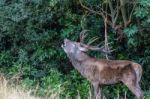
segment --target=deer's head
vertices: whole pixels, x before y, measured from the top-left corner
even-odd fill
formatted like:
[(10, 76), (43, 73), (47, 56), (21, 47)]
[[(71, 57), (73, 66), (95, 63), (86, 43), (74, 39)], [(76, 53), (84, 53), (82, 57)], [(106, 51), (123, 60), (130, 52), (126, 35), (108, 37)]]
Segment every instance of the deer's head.
[(64, 39), (64, 44), (61, 45), (63, 46), (61, 46), (67, 54), (74, 54), (84, 52), (84, 53), (90, 50), (98, 51), (102, 52), (109, 53), (109, 52), (105, 50), (104, 46), (99, 48), (100, 47), (94, 46), (92, 46), (88, 44), (84, 44), (84, 40), (87, 35), (85, 35), (85, 34), (87, 30), (83, 30), (80, 34), (80, 41), (78, 42), (72, 41), (68, 39)]
[(79, 42), (72, 41), (68, 39), (64, 39), (64, 45), (63, 43), (62, 47), (66, 53), (70, 53), (81, 52), (85, 52), (89, 50)]

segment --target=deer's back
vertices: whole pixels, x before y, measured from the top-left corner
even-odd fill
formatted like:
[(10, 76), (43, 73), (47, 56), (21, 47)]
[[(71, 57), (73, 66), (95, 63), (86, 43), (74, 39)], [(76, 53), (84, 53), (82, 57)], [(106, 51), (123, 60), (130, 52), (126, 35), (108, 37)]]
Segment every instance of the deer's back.
[[(132, 66), (132, 62), (128, 61), (116, 60), (96, 60), (98, 61), (94, 61), (94, 63), (91, 62), (90, 64), (92, 65), (88, 67), (90, 68), (89, 69), (87, 72), (89, 77), (86, 78), (88, 78), (92, 81), (98, 81), (103, 84), (111, 84), (119, 82), (123, 80), (127, 80), (125, 79), (129, 77), (132, 78), (134, 80), (136, 79), (136, 75), (134, 70)], [(90, 70), (89, 72), (91, 66), (91, 73)]]

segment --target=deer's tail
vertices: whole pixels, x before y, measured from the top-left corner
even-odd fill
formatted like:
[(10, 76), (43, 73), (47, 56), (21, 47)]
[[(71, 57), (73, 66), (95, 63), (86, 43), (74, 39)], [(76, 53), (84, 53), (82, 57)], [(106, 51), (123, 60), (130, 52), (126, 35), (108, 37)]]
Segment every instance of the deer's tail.
[(141, 65), (137, 63), (133, 63), (132, 66), (133, 64), (133, 69), (134, 69), (136, 73), (138, 83), (140, 81), (142, 76), (142, 70), (143, 72), (142, 67)]

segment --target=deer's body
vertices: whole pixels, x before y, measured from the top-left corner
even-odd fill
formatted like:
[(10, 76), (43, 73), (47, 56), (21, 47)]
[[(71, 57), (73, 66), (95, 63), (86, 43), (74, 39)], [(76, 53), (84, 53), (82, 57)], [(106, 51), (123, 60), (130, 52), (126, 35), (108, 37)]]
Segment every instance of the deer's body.
[(127, 80), (124, 78), (128, 78), (129, 75), (134, 81), (138, 80), (139, 81), (141, 77), (142, 73), (142, 69), (140, 65), (131, 61), (123, 60), (114, 60), (98, 59), (89, 57), (86, 53), (82, 52), (78, 52), (74, 54), (68, 54), (68, 56), (72, 63), (75, 68), (85, 77), (89, 80), (93, 82), (97, 81), (98, 82), (101, 84), (112, 84), (123, 81)]
[(124, 83), (132, 92), (134, 94), (135, 94), (138, 99), (143, 99), (143, 94), (141, 89), (139, 85), (139, 82), (141, 78), (142, 74), (142, 69), (141, 65), (138, 64), (131, 61), (123, 60), (113, 60), (99, 59), (93, 58), (89, 56), (85, 53), (87, 50), (88, 49), (84, 47), (79, 44), (79, 43), (71, 41), (65, 38), (63, 48), (70, 60), (74, 67), (86, 78), (91, 82), (94, 88), (94, 92), (96, 97), (101, 97), (101, 92), (100, 87), (101, 85), (110, 84), (114, 84), (120, 82)]

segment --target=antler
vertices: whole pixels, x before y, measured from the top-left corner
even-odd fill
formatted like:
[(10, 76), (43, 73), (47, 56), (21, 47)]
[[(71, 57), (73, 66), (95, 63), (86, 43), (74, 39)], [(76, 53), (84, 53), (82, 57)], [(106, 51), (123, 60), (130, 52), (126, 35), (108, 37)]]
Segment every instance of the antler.
[(83, 43), (85, 38), (87, 37), (87, 34), (84, 34), (89, 30), (83, 30), (82, 32), (81, 30), (80, 37), (80, 42)]
[(81, 45), (84, 46), (86, 49), (94, 51), (98, 51), (106, 53), (108, 53), (108, 54), (114, 51), (116, 49), (112, 50), (110, 49), (112, 48), (107, 48), (106, 50), (105, 46), (100, 47), (92, 46), (84, 44)]
[[(89, 30), (83, 30), (82, 32), (81, 30), (80, 37), (80, 42), (81, 46), (82, 46), (88, 50), (97, 51), (103, 52), (106, 53), (110, 53), (114, 51), (113, 49), (112, 51), (110, 47), (105, 48), (105, 46), (100, 47), (96, 46), (92, 46), (89, 44), (91, 44), (97, 40), (99, 38), (96, 37), (92, 38), (90, 42), (88, 44), (84, 44), (84, 40), (87, 36), (87, 34), (84, 34)], [(108, 45), (110, 44), (109, 42)]]

